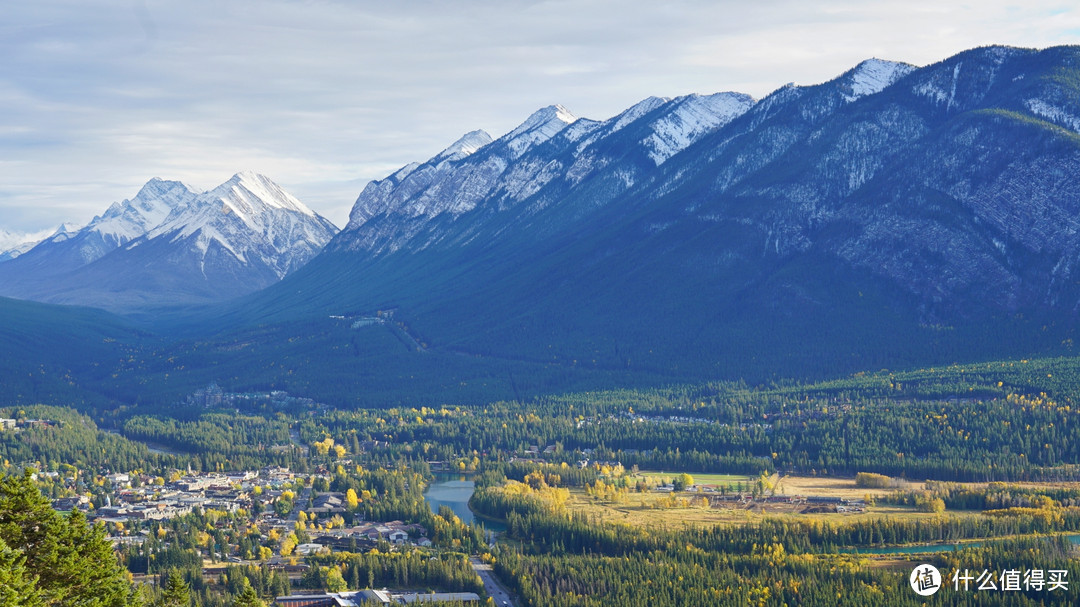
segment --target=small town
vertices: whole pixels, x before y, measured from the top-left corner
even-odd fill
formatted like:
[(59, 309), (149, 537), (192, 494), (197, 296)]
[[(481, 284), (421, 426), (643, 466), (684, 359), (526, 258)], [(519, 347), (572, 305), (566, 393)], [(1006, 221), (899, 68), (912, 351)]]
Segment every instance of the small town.
[[(154, 525), (195, 514), (216, 521), (212, 526), (223, 529), (229, 516), (243, 527), (243, 534), (256, 540), (248, 545), (208, 540), (201, 551), (204, 575), (217, 575), (228, 565), (256, 565), (283, 572), (292, 580), (302, 580), (312, 567), (302, 561), (307, 557), (334, 553), (389, 552), (415, 547), (430, 548), (434, 545), (423, 525), (398, 521), (366, 521), (355, 510), (358, 501), (375, 497), (365, 490), (358, 496), (351, 492), (317, 491), (328, 486), (331, 476), (325, 473), (301, 474), (280, 466), (267, 466), (260, 469), (227, 473), (174, 473), (170, 480), (143, 474), (109, 473), (99, 476), (99, 491), (89, 491), (77, 471), (32, 473), (32, 478), (52, 481), (74, 495), (53, 499), (53, 508), (59, 512), (82, 511), (90, 521), (103, 524), (109, 533), (108, 539), (117, 549), (141, 547), (154, 532)], [(274, 604), (293, 607), (323, 607), (368, 604), (409, 604), (419, 602), (477, 602), (481, 597), (473, 592), (429, 592), (368, 589), (350, 592), (301, 593), (279, 597)], [(166, 527), (156, 526), (157, 532), (167, 545)], [(143, 575), (141, 580), (154, 584), (154, 577)]]
[[(382, 540), (396, 546), (409, 544), (432, 546), (424, 528), (416, 524), (406, 525), (399, 521), (361, 523), (348, 528), (341, 528), (346, 514), (346, 494), (331, 492), (313, 493), (309, 486), (318, 479), (329, 480), (325, 475), (298, 475), (284, 468), (268, 467), (261, 470), (227, 474), (191, 474), (160, 485), (151, 477), (136, 477), (123, 473), (106, 475), (113, 489), (105, 504), (92, 511), (89, 518), (124, 530), (136, 521), (167, 520), (190, 514), (196, 510), (234, 513), (242, 511), (254, 514), (252, 519), (262, 533), (293, 531), (300, 516), (304, 522), (325, 519), (325, 526), (313, 542), (296, 545), (291, 552), (304, 556), (334, 549), (373, 548)], [(88, 512), (92, 503), (87, 495), (57, 499), (52, 503), (57, 510), (67, 511), (77, 508)], [(281, 503), (296, 503), (299, 490), (299, 504), (307, 504), (284, 513)], [(226, 561), (241, 562), (236, 556), (220, 555)], [(113, 537), (115, 542), (122, 543), (125, 537)]]

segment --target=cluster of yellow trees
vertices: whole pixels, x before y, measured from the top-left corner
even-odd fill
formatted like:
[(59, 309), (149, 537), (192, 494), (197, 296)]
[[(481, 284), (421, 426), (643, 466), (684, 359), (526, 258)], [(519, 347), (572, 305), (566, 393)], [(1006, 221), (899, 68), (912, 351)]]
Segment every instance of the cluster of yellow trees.
[(343, 445), (335, 445), (334, 438), (327, 436), (321, 441), (312, 442), (312, 446), (318, 455), (323, 456), (327, 456), (332, 449), (337, 458), (342, 458), (348, 452)]
[(525, 477), (525, 482), (520, 482), (509, 480), (501, 487), (501, 491), (509, 497), (519, 497), (540, 505), (547, 511), (551, 513), (557, 513), (565, 511), (565, 505), (571, 495), (569, 489), (550, 486), (542, 473), (538, 471), (534, 471)]
[(626, 499), (629, 489), (625, 486), (619, 486), (615, 484), (605, 483), (603, 479), (598, 479), (594, 483), (585, 485), (585, 489), (587, 494), (601, 501), (612, 503), (621, 503)]

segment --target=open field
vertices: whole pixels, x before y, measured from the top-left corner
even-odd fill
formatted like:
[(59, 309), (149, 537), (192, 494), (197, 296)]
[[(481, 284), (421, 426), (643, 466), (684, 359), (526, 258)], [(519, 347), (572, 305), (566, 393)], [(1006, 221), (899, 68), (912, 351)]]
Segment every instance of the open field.
[[(766, 517), (788, 517), (799, 520), (819, 520), (839, 523), (881, 518), (908, 520), (931, 518), (939, 515), (917, 511), (913, 508), (888, 505), (870, 505), (862, 512), (803, 512), (807, 507), (780, 503), (754, 503), (726, 502), (717, 507), (705, 505), (705, 497), (717, 493), (648, 491), (643, 493), (630, 492), (618, 500), (600, 500), (579, 489), (573, 489), (566, 507), (607, 522), (618, 522), (639, 526), (670, 527), (684, 525), (734, 524), (758, 521)], [(898, 490), (920, 490), (924, 485), (920, 482), (899, 481), (898, 487), (885, 489), (857, 487), (853, 478), (773, 476), (769, 480), (776, 488), (775, 494), (779, 496), (810, 496), (856, 500), (881, 497)], [(691, 474), (696, 485), (726, 486), (730, 494), (740, 482), (748, 492), (759, 479), (741, 475), (709, 474)], [(644, 471), (630, 478), (642, 478), (653, 484), (668, 482), (680, 472)], [(962, 517), (981, 516), (980, 512), (949, 510), (944, 515)], [(1023, 483), (1028, 487), (1073, 486), (1077, 483), (1051, 483), (1041, 484)], [(985, 487), (986, 483), (964, 483), (972, 488)]]
[[(898, 480), (898, 487), (882, 489), (857, 487), (853, 478), (782, 476), (775, 474), (769, 480), (776, 487), (776, 495), (798, 495), (807, 496), (838, 497), (846, 499), (864, 499), (867, 495), (876, 496), (886, 495), (896, 490), (917, 490), (922, 488), (923, 483)], [(711, 474), (691, 473), (694, 483), (701, 485), (726, 485), (733, 490), (741, 482), (747, 492), (759, 478), (745, 475)], [(667, 472), (643, 471), (638, 473), (637, 478), (643, 478), (657, 482), (666, 482), (681, 473), (677, 471)]]
[[(782, 476), (775, 474), (768, 479), (776, 486), (775, 495), (837, 497), (848, 499), (862, 499), (869, 495), (876, 497), (889, 494), (895, 491), (917, 491), (924, 488), (924, 482), (895, 479), (896, 486), (888, 488), (866, 488), (856, 486), (854, 478), (795, 476)], [(748, 492), (759, 477), (742, 475), (690, 473), (696, 485), (726, 485), (733, 490), (741, 481)], [(1080, 488), (1080, 482), (1018, 482), (1007, 484), (1030, 489), (1061, 488)], [(676, 471), (640, 471), (635, 478), (642, 478), (656, 482), (667, 482), (682, 472)], [(981, 489), (987, 487), (986, 481), (976, 483), (958, 483), (963, 486), (974, 489)]]
[[(795, 520), (815, 520), (841, 522), (879, 518), (912, 519), (932, 518), (937, 515), (917, 511), (913, 508), (898, 507), (889, 505), (871, 506), (861, 513), (847, 513), (823, 512), (806, 514), (793, 512), (791, 505), (770, 503), (764, 504), (756, 503), (749, 507), (743, 506), (736, 503), (720, 508), (690, 505), (683, 507), (668, 507), (667, 502), (672, 499), (693, 503), (694, 497), (701, 498), (700, 494), (690, 493), (661, 493), (653, 491), (642, 493), (629, 493), (619, 502), (604, 502), (591, 497), (584, 490), (573, 489), (566, 505), (570, 510), (581, 512), (607, 522), (618, 522), (639, 526), (669, 527), (687, 525), (733, 524), (759, 521), (766, 517), (789, 517)], [(951, 511), (946, 516), (980, 516), (976, 511)]]

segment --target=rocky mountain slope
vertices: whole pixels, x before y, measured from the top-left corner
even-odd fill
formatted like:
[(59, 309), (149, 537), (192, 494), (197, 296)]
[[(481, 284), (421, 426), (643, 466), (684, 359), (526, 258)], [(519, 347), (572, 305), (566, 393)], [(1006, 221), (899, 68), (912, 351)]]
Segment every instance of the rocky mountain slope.
[(872, 59), (819, 86), (784, 86), (759, 101), (736, 93), (646, 100), (605, 121), (578, 119), (560, 105), (543, 108), (510, 133), (492, 141), (479, 132), (425, 163), (411, 165), (363, 189), (346, 228), (309, 265), (265, 292), (239, 302), (229, 317), (253, 322), (394, 308), (430, 346), (472, 355), (618, 366), (641, 364), (674, 372), (696, 365), (718, 373), (740, 356), (783, 367), (830, 362), (823, 355), (893, 364), (907, 357), (963, 355), (986, 347), (991, 335), (1023, 316), (1067, 332), (1078, 304), (1077, 164), (1080, 159), (1080, 48), (1062, 46), (1041, 51), (987, 46), (923, 67)]

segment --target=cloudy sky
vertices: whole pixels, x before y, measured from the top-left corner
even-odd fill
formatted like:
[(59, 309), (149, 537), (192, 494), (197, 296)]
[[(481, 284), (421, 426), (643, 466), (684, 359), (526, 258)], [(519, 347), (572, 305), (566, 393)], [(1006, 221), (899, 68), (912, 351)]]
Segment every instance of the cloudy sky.
[(380, 2), (336, 0), (37, 0), (7, 3), (0, 24), (0, 230), (32, 233), (64, 222), (85, 223), (114, 201), (132, 197), (151, 176), (181, 180), (200, 191), (212, 188), (242, 169), (264, 173), (340, 226), (363, 185), (409, 162), (432, 156), (465, 132), (481, 127), (496, 137), (512, 129), (538, 107), (560, 102), (580, 117), (608, 118), (645, 97), (736, 90), (759, 98), (787, 82), (811, 84), (831, 79), (869, 56), (927, 65), (974, 46), (993, 44), (1039, 47), (1080, 42), (1080, 11), (1073, 2), (929, 1), (734, 1), (484, 0)]

